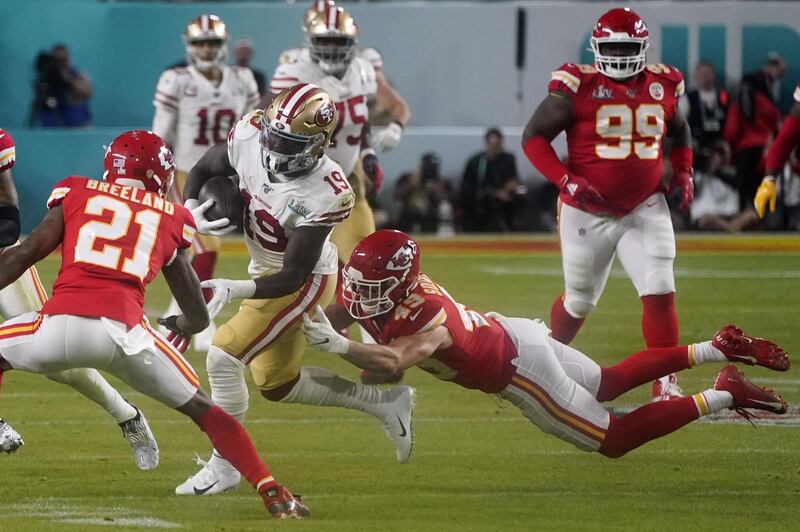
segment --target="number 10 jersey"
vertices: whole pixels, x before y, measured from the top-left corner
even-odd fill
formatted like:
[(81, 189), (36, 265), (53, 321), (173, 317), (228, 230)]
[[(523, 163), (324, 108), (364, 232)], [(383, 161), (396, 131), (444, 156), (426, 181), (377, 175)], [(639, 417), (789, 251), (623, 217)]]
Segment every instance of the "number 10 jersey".
[(573, 99), (573, 122), (567, 130), (568, 173), (587, 179), (604, 197), (603, 205), (578, 205), (566, 191), (562, 191), (561, 200), (574, 207), (593, 212), (601, 212), (619, 216), (625, 215), (658, 190), (663, 169), (661, 141), (666, 131), (666, 125), (677, 113), (678, 100), (684, 92), (683, 75), (672, 66), (660, 64), (647, 65), (644, 71), (629, 80), (618, 81), (601, 74), (593, 66), (567, 63), (552, 73), (548, 89)]
[[(239, 177), (239, 187), (245, 203), (244, 224), (245, 239), (250, 257), (249, 274), (254, 277), (272, 273), (282, 268), (283, 256), (293, 232), (302, 226), (322, 226), (331, 227), (348, 217), (356, 199), (340, 166), (327, 156), (322, 156), (313, 169), (305, 176), (284, 182), (271, 177), (263, 164), (259, 136), (261, 128), (260, 122), (263, 111), (257, 110), (247, 114), (240, 120), (231, 132), (228, 141), (228, 157), (230, 165), (235, 169)], [(313, 273), (318, 274), (336, 274), (338, 261), (336, 248), (328, 235)]]

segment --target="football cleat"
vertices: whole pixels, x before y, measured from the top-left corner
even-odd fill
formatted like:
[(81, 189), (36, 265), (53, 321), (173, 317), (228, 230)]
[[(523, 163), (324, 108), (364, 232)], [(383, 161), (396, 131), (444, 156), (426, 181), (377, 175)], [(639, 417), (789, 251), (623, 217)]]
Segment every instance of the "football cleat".
[(304, 504), (299, 496), (294, 496), (286, 487), (277, 485), (262, 492), (262, 496), (265, 506), (272, 516), (274, 518), (284, 519), (289, 518), (302, 518), (310, 516), (310, 511)]
[(729, 325), (716, 332), (712, 340), (712, 345), (720, 351), (731, 361), (751, 365), (759, 365), (777, 371), (785, 371), (789, 369), (790, 365), (789, 357), (782, 347), (766, 339), (747, 335), (740, 329), (733, 325)]
[(16, 451), (20, 447), (24, 445), (24, 442), (20, 434), (15, 430), (6, 422), (0, 419), (0, 451), (11, 453)]
[(238, 487), (241, 479), (241, 475), (238, 471), (225, 468), (216, 467), (196, 456), (197, 464), (203, 466), (199, 472), (189, 478), (175, 489), (176, 495), (212, 495), (222, 493)]
[(385, 432), (395, 445), (397, 462), (406, 463), (410, 459), (413, 443), (412, 419), (415, 400), (415, 391), (411, 386), (401, 385), (386, 392), (387, 400), (382, 404), (383, 410), (379, 415), (384, 427)]
[(159, 448), (147, 421), (145, 417), (139, 409), (135, 406), (131, 405), (136, 409), (137, 413), (135, 417), (118, 425), (122, 428), (123, 435), (131, 446), (135, 462), (137, 466), (140, 470), (151, 470), (156, 468), (159, 462)]
[(739, 371), (734, 365), (729, 365), (721, 370), (714, 384), (714, 389), (731, 393), (733, 397), (733, 404), (732, 409), (748, 420), (752, 415), (744, 409), (754, 409), (763, 410), (777, 414), (784, 414), (787, 410), (788, 404), (782, 397), (770, 389), (757, 386), (746, 379), (743, 373)]
[(652, 397), (651, 402), (656, 402), (674, 399), (683, 397), (681, 388), (677, 384), (677, 377), (674, 373), (653, 381), (652, 388)]

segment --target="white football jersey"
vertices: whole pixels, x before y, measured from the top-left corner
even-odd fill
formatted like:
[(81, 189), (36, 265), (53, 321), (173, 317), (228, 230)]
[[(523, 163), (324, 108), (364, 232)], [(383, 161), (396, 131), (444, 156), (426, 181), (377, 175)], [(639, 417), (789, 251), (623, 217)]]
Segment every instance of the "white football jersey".
[(337, 124), (331, 144), (327, 151), (327, 155), (340, 164), (348, 176), (352, 173), (358, 161), (363, 131), (368, 119), (367, 99), (376, 93), (376, 73), (371, 63), (357, 57), (352, 60), (341, 80), (320, 70), (319, 66), (301, 53), (295, 61), (279, 64), (270, 84), (270, 91), (274, 94), (301, 82), (314, 84), (326, 91), (334, 100), (337, 111)]
[[(303, 226), (333, 226), (348, 217), (356, 199), (339, 164), (324, 155), (310, 173), (305, 176), (286, 182), (271, 180), (270, 175), (261, 162), (261, 147), (259, 142), (261, 110), (256, 110), (244, 116), (231, 132), (228, 141), (228, 158), (239, 177), (239, 186), (247, 208), (244, 226), (245, 239), (250, 257), (249, 274), (254, 277), (279, 270), (283, 264), (283, 254), (294, 230)], [(336, 246), (330, 242), (329, 234), (313, 273), (320, 274), (333, 274), (339, 269)]]
[(187, 173), (211, 146), (226, 141), (228, 133), (240, 117), (255, 107), (259, 99), (257, 84), (250, 69), (236, 66), (222, 66), (222, 81), (216, 86), (192, 66), (165, 70), (159, 80), (153, 101), (153, 105), (176, 116), (170, 131), (158, 131), (154, 120), (153, 131), (164, 138), (173, 147), (176, 169)]
[[(383, 61), (382, 56), (376, 48), (371, 47), (357, 48), (356, 56), (370, 63), (376, 71), (380, 71), (383, 67)], [(294, 62), (300, 60), (310, 60), (309, 47), (297, 47), (288, 49), (282, 52), (279, 57), (279, 64)]]

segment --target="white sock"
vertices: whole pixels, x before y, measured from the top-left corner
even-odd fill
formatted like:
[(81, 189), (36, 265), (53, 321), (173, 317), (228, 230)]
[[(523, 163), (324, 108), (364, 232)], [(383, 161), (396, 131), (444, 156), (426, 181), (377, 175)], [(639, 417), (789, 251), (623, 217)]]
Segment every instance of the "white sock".
[(357, 410), (379, 417), (380, 407), (386, 400), (387, 392), (382, 390), (378, 387), (359, 384), (343, 378), (325, 369), (316, 367), (302, 367), (300, 373), (300, 377), (297, 383), (281, 402), (294, 403), (316, 406), (334, 406)]
[(691, 344), (688, 346), (690, 366), (700, 365), (709, 362), (724, 362), (728, 360), (726, 356), (719, 350), (713, 346), (711, 340), (699, 343)]
[(692, 396), (700, 416), (711, 414), (733, 406), (733, 395), (729, 392), (720, 390), (710, 389)]
[(51, 373), (45, 375), (51, 380), (70, 386), (105, 409), (119, 424), (134, 418), (137, 414), (136, 409), (122, 398), (118, 391), (111, 386), (95, 369), (80, 368)]
[[(245, 364), (217, 347), (212, 345), (208, 353), (206, 361), (212, 400), (227, 413), (237, 419), (240, 423), (244, 423), (249, 404), (249, 394), (244, 377)], [(222, 457), (214, 450), (208, 464), (217, 469), (236, 471), (235, 467)]]

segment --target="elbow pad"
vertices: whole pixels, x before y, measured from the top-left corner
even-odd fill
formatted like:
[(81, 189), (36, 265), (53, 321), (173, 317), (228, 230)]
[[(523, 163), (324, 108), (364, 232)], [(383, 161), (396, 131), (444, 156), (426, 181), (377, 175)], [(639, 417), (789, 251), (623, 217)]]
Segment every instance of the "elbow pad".
[(20, 228), (19, 209), (14, 206), (0, 206), (0, 247), (6, 247), (14, 244), (18, 241), (20, 234)]

